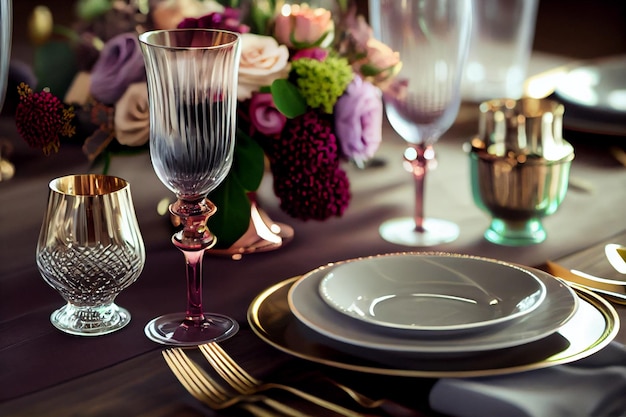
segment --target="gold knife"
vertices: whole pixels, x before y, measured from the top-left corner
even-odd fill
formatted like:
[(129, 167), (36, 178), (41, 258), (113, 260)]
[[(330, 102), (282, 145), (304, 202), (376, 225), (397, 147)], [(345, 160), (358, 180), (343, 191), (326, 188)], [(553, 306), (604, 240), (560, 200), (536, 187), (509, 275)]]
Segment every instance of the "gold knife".
[(594, 276), (580, 271), (568, 269), (552, 261), (547, 261), (546, 264), (550, 273), (555, 276), (567, 281), (584, 286), (592, 290), (595, 290), (600, 293), (617, 298), (623, 301), (626, 301), (626, 281), (612, 280)]

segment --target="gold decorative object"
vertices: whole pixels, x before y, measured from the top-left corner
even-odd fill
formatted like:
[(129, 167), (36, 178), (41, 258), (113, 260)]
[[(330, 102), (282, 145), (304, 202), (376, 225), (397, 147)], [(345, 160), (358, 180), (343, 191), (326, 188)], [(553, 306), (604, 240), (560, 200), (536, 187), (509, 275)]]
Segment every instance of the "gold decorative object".
[(471, 141), (470, 159), (472, 191), (475, 203), (492, 217), (491, 225), (485, 233), (485, 238), (493, 243), (512, 246), (520, 246), (539, 243), (546, 239), (547, 234), (541, 222), (542, 218), (552, 214), (556, 211), (566, 195), (571, 164), (574, 157), (574, 149), (562, 136), (562, 120), (564, 109), (562, 105), (550, 100), (525, 98), (520, 100), (493, 100), (481, 103), (478, 135)]

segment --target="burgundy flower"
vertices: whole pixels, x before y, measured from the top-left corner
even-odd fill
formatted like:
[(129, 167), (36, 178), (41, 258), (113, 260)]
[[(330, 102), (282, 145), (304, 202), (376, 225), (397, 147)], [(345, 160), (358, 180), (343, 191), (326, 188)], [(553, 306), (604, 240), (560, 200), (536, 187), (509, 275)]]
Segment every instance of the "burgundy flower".
[(61, 101), (47, 90), (35, 93), (28, 85), (21, 83), (18, 88), (20, 102), (17, 107), (15, 117), (17, 130), (20, 136), (33, 148), (41, 148), (46, 156), (52, 151), (58, 151), (60, 144), (60, 137), (65, 136), (69, 137), (73, 135), (76, 128), (70, 124), (74, 116), (73, 108), (65, 108)]
[(194, 18), (192, 17), (183, 19), (178, 25), (178, 28), (190, 28), (213, 29), (226, 30), (241, 33), (248, 33), (251, 29), (246, 25), (241, 23), (240, 14), (239, 9), (230, 8), (226, 7), (222, 13), (214, 12), (215, 13), (210, 13), (199, 18)]
[(130, 84), (145, 80), (145, 70), (143, 56), (141, 52), (136, 33), (124, 33), (113, 38), (106, 43), (99, 57), (92, 70), (92, 76), (91, 93), (95, 99), (105, 104), (110, 105), (114, 104), (123, 94)]
[(346, 174), (339, 166), (338, 143), (332, 129), (332, 122), (326, 117), (320, 115), (313, 110), (299, 117), (289, 120), (279, 139), (273, 142), (269, 153), (274, 181), (274, 190), (280, 201), (280, 208), (293, 217), (305, 220), (324, 220), (333, 216), (341, 216), (349, 204), (350, 199), (349, 182)]
[(323, 48), (315, 47), (311, 48), (303, 49), (296, 51), (292, 57), (292, 61), (294, 61), (303, 58), (308, 58), (313, 59), (319, 61), (324, 61), (329, 54), (328, 50)]

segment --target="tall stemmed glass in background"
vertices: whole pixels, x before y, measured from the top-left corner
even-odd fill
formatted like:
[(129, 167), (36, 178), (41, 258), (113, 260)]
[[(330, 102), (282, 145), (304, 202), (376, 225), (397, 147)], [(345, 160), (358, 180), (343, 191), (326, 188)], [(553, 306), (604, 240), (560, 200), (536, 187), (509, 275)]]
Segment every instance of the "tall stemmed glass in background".
[(394, 129), (409, 145), (405, 152), (404, 157), (412, 172), (415, 184), (415, 216), (388, 220), (379, 227), (380, 234), (387, 241), (408, 246), (430, 246), (453, 241), (458, 237), (459, 229), (457, 225), (445, 220), (424, 217), (424, 185), (429, 163), (433, 164), (435, 155), (433, 145), (450, 127), (457, 116), (460, 104), (460, 84), (469, 46), (471, 29), (472, 7), (471, 0), (370, 0), (370, 19), (376, 37), (399, 53), (402, 61), (402, 68), (389, 89), (383, 93), (387, 118)]
[(238, 34), (225, 31), (194, 29), (151, 31), (141, 34), (139, 38), (145, 60), (149, 95), (150, 129), (150, 150), (153, 167), (158, 177), (177, 196), (177, 201), (170, 205), (170, 212), (181, 219), (182, 229), (172, 237), (173, 244), (184, 253), (187, 269), (187, 312), (169, 314), (155, 318), (146, 325), (145, 332), (150, 339), (166, 345), (191, 346), (225, 339), (235, 334), (239, 327), (236, 321), (224, 315), (204, 312), (202, 302), (202, 263), (204, 251), (216, 243), (205, 222), (217, 208), (205, 197), (224, 180), (232, 164), (236, 129), (236, 110), (237, 76), (240, 53), (240, 40)]

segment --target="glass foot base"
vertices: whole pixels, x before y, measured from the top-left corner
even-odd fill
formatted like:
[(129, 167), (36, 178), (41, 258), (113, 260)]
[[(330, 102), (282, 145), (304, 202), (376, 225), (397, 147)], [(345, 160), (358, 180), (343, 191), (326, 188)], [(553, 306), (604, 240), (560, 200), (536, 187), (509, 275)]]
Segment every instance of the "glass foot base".
[(518, 222), (510, 221), (494, 218), (491, 223), (489, 228), (485, 231), (484, 236), (487, 240), (495, 244), (507, 246), (526, 246), (540, 243), (546, 240), (547, 234), (539, 219), (534, 219)]
[(151, 340), (161, 344), (175, 346), (196, 346), (207, 343), (221, 341), (231, 337), (235, 335), (239, 329), (239, 324), (233, 319), (223, 315), (212, 313), (204, 313), (205, 321), (189, 325), (185, 323), (185, 313), (174, 313), (155, 318), (146, 325), (144, 331), (147, 337)]
[(415, 229), (415, 222), (413, 218), (409, 217), (388, 220), (382, 224), (379, 229), (379, 233), (384, 240), (393, 243), (406, 246), (422, 247), (433, 246), (450, 242), (455, 240), (459, 235), (459, 227), (455, 224), (449, 221), (429, 218), (424, 220), (425, 232), (417, 232)]
[(104, 306), (96, 307), (79, 307), (69, 303), (61, 308), (53, 312), (50, 317), (51, 322), (55, 327), (64, 332), (75, 335), (84, 336), (97, 336), (111, 333), (124, 327), (130, 322), (131, 317), (129, 312), (113, 303)]

